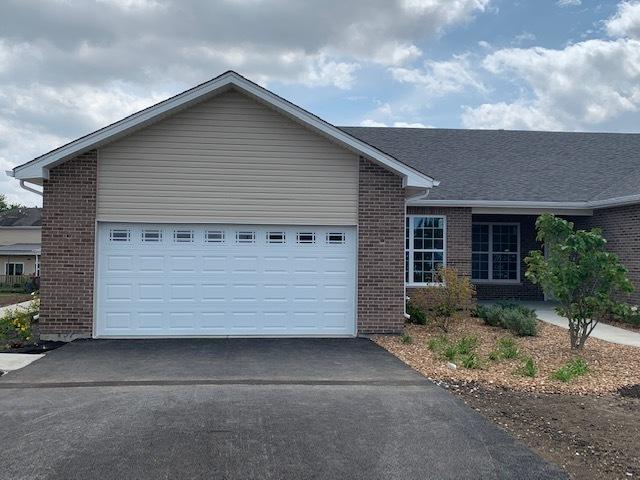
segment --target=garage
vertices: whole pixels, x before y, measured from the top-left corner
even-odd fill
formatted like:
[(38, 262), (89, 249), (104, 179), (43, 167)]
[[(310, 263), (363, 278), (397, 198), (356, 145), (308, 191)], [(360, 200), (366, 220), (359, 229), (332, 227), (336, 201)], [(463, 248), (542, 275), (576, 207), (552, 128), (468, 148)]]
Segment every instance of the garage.
[(355, 294), (356, 288), (356, 227), (306, 226), (266, 226), (232, 225), (100, 223), (98, 227), (96, 337), (195, 336), (351, 336), (356, 334)]

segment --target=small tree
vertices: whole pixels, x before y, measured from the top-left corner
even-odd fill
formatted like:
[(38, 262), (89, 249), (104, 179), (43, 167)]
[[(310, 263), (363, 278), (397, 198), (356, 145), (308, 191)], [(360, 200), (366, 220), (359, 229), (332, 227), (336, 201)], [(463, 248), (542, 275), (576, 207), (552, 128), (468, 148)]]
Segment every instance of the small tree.
[(422, 288), (412, 296), (412, 301), (421, 308), (432, 311), (436, 323), (443, 331), (448, 332), (452, 320), (456, 318), (462, 313), (470, 311), (475, 305), (475, 289), (468, 276), (462, 276), (458, 274), (457, 270), (451, 267), (443, 267), (438, 269), (436, 276), (436, 281), (440, 285)]
[(581, 350), (590, 334), (598, 323), (617, 303), (613, 298), (614, 293), (622, 291), (629, 292), (633, 289), (625, 270), (615, 255), (605, 250), (606, 240), (602, 237), (600, 228), (589, 231), (579, 230), (575, 231), (572, 223), (549, 214), (543, 214), (536, 220), (537, 238), (546, 247), (546, 255), (540, 251), (532, 251), (525, 261), (528, 266), (525, 276), (532, 282), (540, 285), (545, 293), (558, 301), (557, 313), (569, 319), (569, 334), (572, 349)]

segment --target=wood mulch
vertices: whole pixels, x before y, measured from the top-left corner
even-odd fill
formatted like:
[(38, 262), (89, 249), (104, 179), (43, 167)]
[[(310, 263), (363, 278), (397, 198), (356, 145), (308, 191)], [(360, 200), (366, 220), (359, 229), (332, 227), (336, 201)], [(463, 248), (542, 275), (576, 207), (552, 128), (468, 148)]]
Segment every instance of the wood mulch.
[[(453, 324), (447, 336), (450, 342), (454, 342), (465, 336), (477, 336), (479, 343), (475, 351), (482, 359), (483, 368), (472, 370), (457, 365), (457, 369), (451, 369), (440, 353), (430, 351), (427, 347), (427, 341), (444, 334), (436, 325), (407, 325), (404, 331), (412, 337), (412, 344), (403, 344), (398, 336), (374, 336), (372, 340), (427, 377), (436, 380), (459, 382), (476, 382), (491, 388), (501, 387), (516, 391), (589, 395), (603, 395), (615, 392), (622, 387), (640, 383), (640, 348), (609, 343), (592, 337), (588, 340), (583, 351), (578, 354), (570, 350), (567, 330), (539, 321), (538, 337), (516, 337), (505, 329), (488, 326), (481, 319), (466, 317)], [(551, 378), (551, 373), (577, 356), (583, 358), (588, 363), (589, 373), (566, 384)], [(505, 337), (514, 338), (520, 351), (520, 358), (493, 362), (486, 358), (495, 347), (497, 340)], [(539, 373), (533, 379), (516, 373), (525, 356), (533, 357)]]

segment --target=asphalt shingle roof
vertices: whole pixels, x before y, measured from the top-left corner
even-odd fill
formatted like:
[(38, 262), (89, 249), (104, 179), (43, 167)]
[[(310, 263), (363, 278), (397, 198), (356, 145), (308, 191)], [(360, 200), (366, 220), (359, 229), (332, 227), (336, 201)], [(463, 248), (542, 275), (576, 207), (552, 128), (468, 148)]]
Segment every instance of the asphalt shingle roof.
[(31, 208), (25, 207), (20, 207), (0, 212), (0, 227), (38, 226), (42, 226), (42, 209), (35, 207)]
[(440, 186), (431, 190), (429, 200), (463, 200), (583, 202), (640, 194), (640, 134), (551, 132), (492, 130), (470, 130), (413, 128), (360, 127), (339, 127), (346, 132), (362, 140), (420, 171), (440, 181)]

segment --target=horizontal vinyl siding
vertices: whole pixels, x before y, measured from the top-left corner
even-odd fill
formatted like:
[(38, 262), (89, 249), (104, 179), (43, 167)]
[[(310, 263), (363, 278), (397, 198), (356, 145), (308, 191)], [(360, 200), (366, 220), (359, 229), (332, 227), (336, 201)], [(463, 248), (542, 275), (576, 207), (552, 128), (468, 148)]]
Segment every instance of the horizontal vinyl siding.
[(13, 229), (10, 227), (5, 227), (0, 229), (0, 245), (10, 245), (19, 243), (28, 244), (37, 244), (41, 243), (41, 228), (27, 229), (23, 229), (17, 228)]
[(230, 91), (161, 121), (99, 150), (97, 206), (98, 221), (245, 223), (352, 225), (357, 223), (358, 159), (356, 155), (338, 146), (263, 105), (237, 92)]

